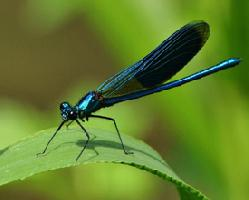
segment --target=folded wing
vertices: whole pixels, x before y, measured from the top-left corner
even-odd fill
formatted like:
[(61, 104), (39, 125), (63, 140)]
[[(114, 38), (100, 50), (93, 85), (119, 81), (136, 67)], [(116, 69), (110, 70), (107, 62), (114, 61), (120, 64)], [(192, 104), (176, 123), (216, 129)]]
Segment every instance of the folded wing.
[(206, 22), (202, 21), (196, 21), (188, 24), (184, 26), (171, 35), (169, 38), (164, 41), (155, 49), (141, 60), (110, 78), (100, 85), (97, 89), (98, 92), (102, 93), (103, 96), (107, 98), (115, 97), (124, 95), (140, 90), (151, 88), (159, 85), (169, 79), (179, 71), (193, 58), (206, 42), (209, 36), (209, 26)]

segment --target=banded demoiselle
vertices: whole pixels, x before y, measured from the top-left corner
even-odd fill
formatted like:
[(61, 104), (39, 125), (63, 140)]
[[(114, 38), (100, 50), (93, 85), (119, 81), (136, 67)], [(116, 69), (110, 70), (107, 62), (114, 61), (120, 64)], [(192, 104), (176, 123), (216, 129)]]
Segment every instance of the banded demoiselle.
[(112, 121), (114, 125), (122, 146), (122, 148), (125, 154), (131, 154), (126, 149), (115, 121), (113, 118), (92, 114), (96, 111), (102, 108), (111, 106), (120, 102), (135, 99), (158, 92), (171, 89), (182, 85), (188, 82), (199, 79), (224, 69), (236, 66), (240, 63), (240, 59), (236, 58), (230, 58), (219, 63), (209, 68), (200, 71), (184, 78), (166, 83), (163, 83), (168, 80), (179, 71), (193, 58), (206, 42), (209, 36), (209, 24), (203, 21), (195, 21), (187, 24), (172, 34), (169, 38), (165, 40), (154, 50), (142, 59), (103, 82), (96, 90), (88, 92), (84, 97), (79, 100), (77, 104), (73, 106), (66, 102), (61, 103), (60, 106), (62, 121), (55, 132), (49, 140), (44, 150), (40, 154), (44, 154), (47, 150), (48, 146), (62, 127), (67, 121), (70, 125), (74, 121), (78, 124), (85, 134), (87, 139), (80, 153), (76, 158), (76, 162), (78, 160), (86, 148), (90, 138), (89, 134), (80, 121), (84, 122), (89, 120), (91, 118), (98, 118)]

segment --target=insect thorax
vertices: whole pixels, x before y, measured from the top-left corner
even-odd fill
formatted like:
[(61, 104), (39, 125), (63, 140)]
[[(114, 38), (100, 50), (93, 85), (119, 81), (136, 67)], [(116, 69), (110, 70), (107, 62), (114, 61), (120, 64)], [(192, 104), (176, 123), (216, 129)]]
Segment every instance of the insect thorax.
[(98, 93), (94, 91), (89, 91), (76, 105), (76, 109), (78, 110), (78, 114), (80, 118), (84, 118), (88, 116), (93, 112), (100, 109), (102, 106), (102, 99), (101, 99), (99, 94)]

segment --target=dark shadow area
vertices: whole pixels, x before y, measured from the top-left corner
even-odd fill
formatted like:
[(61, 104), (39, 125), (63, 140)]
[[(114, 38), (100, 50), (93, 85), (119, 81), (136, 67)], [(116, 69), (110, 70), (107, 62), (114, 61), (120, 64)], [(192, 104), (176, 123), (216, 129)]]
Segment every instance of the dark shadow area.
[[(95, 140), (96, 136), (92, 136), (92, 137), (89, 141), (88, 145), (87, 145), (86, 149), (90, 149), (94, 151), (97, 154), (87, 160), (90, 160), (99, 155), (95, 148), (99, 146), (100, 147), (104, 147), (113, 149), (119, 149), (123, 151), (123, 149), (121, 143), (117, 142), (110, 141), (104, 140)], [(139, 152), (159, 162), (164, 165), (164, 166), (169, 167), (166, 163), (152, 155), (143, 151), (143, 150), (132, 148), (126, 145), (125, 146), (126, 150), (133, 152), (134, 154), (130, 154), (126, 156), (130, 156), (134, 155), (137, 152)], [(45, 156), (47, 155), (52, 151), (58, 149), (63, 146), (69, 144), (75, 144), (83, 148), (85, 144), (86, 140), (78, 140), (75, 142), (66, 142), (59, 144), (55, 148), (48, 150), (44, 155), (40, 155), (37, 157), (41, 156)], [(81, 157), (84, 156), (84, 153), (83, 153)]]
[(2, 156), (8, 149), (9, 151), (9, 147), (7, 147), (5, 148), (0, 150), (0, 156)]
[[(62, 143), (58, 145), (54, 148), (49, 150), (49, 148), (45, 154), (42, 154), (36, 156), (38, 157), (42, 157), (47, 155), (53, 151), (53, 150), (57, 150), (58, 149), (64, 145), (71, 144), (75, 144), (75, 142), (66, 142)], [(96, 156), (95, 154), (94, 156), (89, 158), (89, 160), (94, 158), (95, 157), (99, 155), (99, 154), (95, 149), (95, 147), (91, 147), (91, 149), (95, 152)], [(96, 138), (96, 136), (93, 136), (92, 139), (89, 140), (89, 143)], [(84, 146), (84, 144), (82, 144), (82, 149)], [(88, 143), (87, 147), (88, 149), (89, 145)], [(82, 157), (84, 154), (83, 152)], [(76, 156), (75, 158), (77, 158)]]
[[(95, 147), (99, 146), (109, 148), (119, 149), (123, 151), (123, 149), (121, 143), (111, 141), (103, 140), (92, 140), (88, 142), (87, 149), (92, 149), (96, 152)], [(125, 146), (126, 150), (134, 152), (134, 154), (130, 154), (126, 156), (131, 156), (135, 154), (137, 152), (139, 152), (163, 164), (163, 165), (169, 167), (161, 160), (150, 154), (143, 151), (143, 150), (132, 148), (126, 145)], [(83, 148), (86, 140), (79, 140), (75, 144)]]

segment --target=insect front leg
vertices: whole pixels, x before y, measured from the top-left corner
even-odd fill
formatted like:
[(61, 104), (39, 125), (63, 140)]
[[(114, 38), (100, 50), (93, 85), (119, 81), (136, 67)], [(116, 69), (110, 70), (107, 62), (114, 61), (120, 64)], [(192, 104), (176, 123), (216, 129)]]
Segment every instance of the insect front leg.
[(45, 153), (46, 152), (49, 145), (53, 139), (54, 139), (58, 132), (62, 127), (65, 123), (67, 121), (62, 121), (62, 122), (59, 126), (55, 132), (52, 136), (47, 143), (46, 147), (45, 148), (42, 152), (38, 153), (37, 156)]

